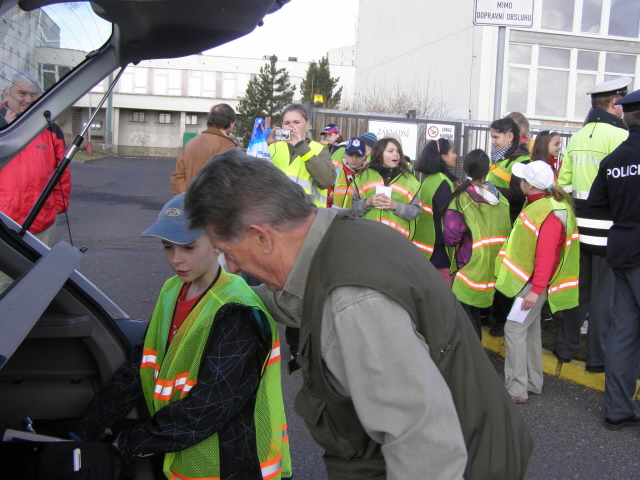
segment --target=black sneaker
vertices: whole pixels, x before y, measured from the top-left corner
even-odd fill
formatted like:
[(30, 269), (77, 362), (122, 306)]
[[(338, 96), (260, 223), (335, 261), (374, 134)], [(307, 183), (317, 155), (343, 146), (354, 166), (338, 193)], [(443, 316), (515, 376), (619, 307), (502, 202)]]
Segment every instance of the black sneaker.
[(633, 415), (617, 421), (615, 421), (605, 418), (603, 423), (604, 427), (608, 429), (613, 431), (617, 431), (625, 427), (636, 427), (640, 426), (640, 417), (637, 413)]
[(543, 313), (542, 316), (542, 322), (549, 322), (555, 320), (550, 312), (547, 313)]
[(504, 335), (504, 324), (495, 323), (489, 331), (490, 335), (498, 337), (503, 337)]

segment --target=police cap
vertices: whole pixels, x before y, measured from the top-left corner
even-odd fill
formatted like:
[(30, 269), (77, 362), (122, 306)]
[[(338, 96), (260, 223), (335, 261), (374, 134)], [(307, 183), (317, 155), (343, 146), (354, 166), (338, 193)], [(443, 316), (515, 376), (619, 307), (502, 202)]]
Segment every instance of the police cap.
[(637, 90), (619, 99), (614, 103), (617, 105), (622, 105), (623, 111), (626, 112), (632, 112), (640, 110), (640, 90)]
[(632, 81), (631, 77), (624, 76), (622, 77), (618, 77), (601, 83), (595, 86), (586, 92), (587, 96), (591, 94), (592, 98), (619, 95), (625, 96), (628, 92), (627, 87)]

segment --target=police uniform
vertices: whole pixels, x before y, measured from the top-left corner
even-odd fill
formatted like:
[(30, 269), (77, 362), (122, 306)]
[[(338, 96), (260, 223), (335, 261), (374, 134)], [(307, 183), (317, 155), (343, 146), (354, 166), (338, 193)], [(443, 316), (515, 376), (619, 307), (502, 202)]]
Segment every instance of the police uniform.
[[(580, 329), (588, 312), (589, 320), (586, 367), (589, 372), (604, 372), (606, 338), (612, 321), (614, 289), (613, 272), (607, 265), (605, 260), (608, 232), (612, 222), (609, 212), (596, 211), (589, 207), (586, 200), (597, 173), (600, 162), (621, 143), (627, 138), (628, 134), (623, 121), (614, 114), (598, 108), (591, 108), (584, 127), (573, 135), (568, 145), (558, 177), (558, 184), (573, 196), (580, 239), (580, 300), (578, 306), (564, 312), (563, 321), (556, 340), (554, 352), (561, 361), (568, 361), (579, 351), (581, 336)], [(628, 77), (621, 77), (598, 84), (586, 93), (594, 98), (618, 95), (624, 96), (627, 92), (627, 86), (632, 80)]]
[[(630, 124), (629, 137), (624, 142), (602, 161), (588, 199), (589, 207), (604, 209), (612, 214), (613, 224), (609, 232), (609, 241), (606, 258), (615, 275), (615, 291), (616, 313), (606, 342), (605, 417), (605, 427), (614, 430), (627, 426), (640, 426), (640, 417), (635, 410), (634, 396), (638, 371), (640, 364), (640, 308), (638, 302), (640, 295), (640, 194), (640, 125)], [(616, 105), (622, 105), (625, 113), (640, 112), (640, 89), (616, 101)]]

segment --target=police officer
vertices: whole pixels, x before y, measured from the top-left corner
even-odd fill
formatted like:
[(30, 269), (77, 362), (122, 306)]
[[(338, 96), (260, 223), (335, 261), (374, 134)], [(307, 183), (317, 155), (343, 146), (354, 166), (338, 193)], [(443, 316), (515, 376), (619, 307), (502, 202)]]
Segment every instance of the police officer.
[(608, 231), (612, 223), (610, 213), (593, 211), (587, 204), (586, 200), (601, 161), (628, 137), (628, 133), (622, 119), (622, 108), (614, 103), (625, 95), (632, 78), (620, 77), (599, 84), (587, 92), (591, 97), (592, 106), (583, 128), (574, 134), (568, 144), (558, 178), (558, 184), (573, 196), (580, 239), (580, 293), (579, 306), (564, 312), (563, 321), (556, 340), (554, 352), (559, 361), (568, 363), (580, 348), (580, 328), (589, 313), (589, 326), (587, 348), (586, 371), (605, 372), (605, 344), (613, 313), (614, 282), (612, 269), (608, 268), (605, 260)]
[(588, 205), (595, 209), (605, 209), (611, 214), (613, 225), (609, 232), (609, 241), (606, 258), (615, 275), (616, 314), (610, 329), (606, 344), (605, 415), (604, 426), (611, 430), (618, 430), (626, 426), (640, 426), (640, 415), (635, 410), (634, 394), (640, 361), (640, 232), (640, 179), (640, 89), (615, 102), (624, 109), (624, 120), (629, 129), (629, 138), (602, 161), (588, 198)]

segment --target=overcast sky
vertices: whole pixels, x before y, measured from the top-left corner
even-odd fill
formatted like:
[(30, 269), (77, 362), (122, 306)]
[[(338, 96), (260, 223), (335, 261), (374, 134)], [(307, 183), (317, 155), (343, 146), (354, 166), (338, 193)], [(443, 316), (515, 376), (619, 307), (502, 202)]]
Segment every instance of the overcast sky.
[(307, 62), (320, 59), (328, 50), (355, 44), (359, 0), (292, 0), (275, 13), (265, 16), (263, 27), (257, 27), (251, 34), (211, 50), (206, 53), (217, 55), (260, 58), (264, 55), (276, 54), (279, 58), (298, 57), (298, 61)]

